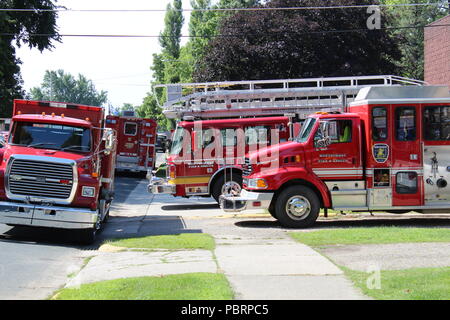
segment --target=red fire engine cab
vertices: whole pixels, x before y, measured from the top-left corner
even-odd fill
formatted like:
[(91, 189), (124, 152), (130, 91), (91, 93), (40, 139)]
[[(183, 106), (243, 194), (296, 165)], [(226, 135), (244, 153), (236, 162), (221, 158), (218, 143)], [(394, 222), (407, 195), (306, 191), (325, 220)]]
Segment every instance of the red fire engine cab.
[(155, 149), (157, 133), (157, 124), (155, 120), (136, 117), (134, 111), (124, 111), (122, 116), (107, 115), (106, 120), (106, 127), (113, 129), (116, 133), (118, 142), (117, 147), (116, 170), (121, 171), (146, 172), (154, 168), (156, 159), (156, 153)]
[[(306, 120), (300, 133), (294, 141), (280, 144), (246, 156), (243, 181), (243, 190), (239, 196), (226, 195), (220, 199), (223, 210), (232, 212), (255, 208), (265, 208), (285, 227), (303, 228), (315, 224), (320, 208), (351, 211), (386, 211), (396, 213), (415, 211), (425, 213), (447, 212), (450, 208), (450, 96), (448, 87), (424, 86), (381, 86), (363, 88), (344, 113), (339, 112), (331, 113), (321, 112), (310, 115)], [(271, 153), (276, 164), (271, 166), (258, 160), (260, 153)]]
[(293, 140), (300, 127), (299, 122), (311, 113), (326, 108), (330, 110), (342, 110), (343, 106), (354, 99), (359, 90), (368, 85), (391, 85), (410, 80), (391, 76), (369, 76), (367, 77), (352, 77), (250, 81), (158, 85), (154, 88), (165, 88), (167, 95), (167, 102), (162, 107), (164, 113), (168, 118), (190, 120), (179, 122), (173, 138), (172, 147), (167, 162), (167, 179), (150, 177), (149, 192), (156, 194), (169, 194), (186, 197), (195, 196), (211, 196), (218, 201), (220, 196), (226, 194), (240, 194), (243, 172), (242, 167), (246, 153), (254, 153), (270, 145), (276, 145), (281, 142)]
[(70, 229), (77, 230), (77, 240), (87, 243), (94, 241), (97, 232), (108, 216), (110, 204), (113, 199), (115, 150), (116, 141), (113, 131), (105, 127), (104, 108), (89, 106), (51, 102), (15, 100), (11, 127), (6, 144), (0, 151), (0, 223), (31, 226)]

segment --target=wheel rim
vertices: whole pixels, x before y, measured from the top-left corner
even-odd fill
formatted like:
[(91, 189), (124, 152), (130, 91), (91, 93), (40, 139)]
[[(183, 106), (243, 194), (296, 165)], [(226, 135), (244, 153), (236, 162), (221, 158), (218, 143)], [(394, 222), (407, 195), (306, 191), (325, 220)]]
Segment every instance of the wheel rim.
[(308, 199), (302, 196), (298, 195), (297, 195), (288, 199), (286, 203), (286, 212), (291, 219), (298, 220), (303, 220), (307, 218), (311, 211), (311, 205)]
[(238, 183), (234, 181), (228, 181), (222, 186), (221, 193), (223, 195), (236, 195), (240, 194), (241, 190), (241, 185)]

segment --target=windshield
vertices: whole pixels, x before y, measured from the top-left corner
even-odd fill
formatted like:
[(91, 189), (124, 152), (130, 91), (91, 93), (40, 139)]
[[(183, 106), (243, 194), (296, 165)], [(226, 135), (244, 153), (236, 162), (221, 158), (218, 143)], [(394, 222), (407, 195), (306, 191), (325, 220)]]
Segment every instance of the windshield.
[(301, 130), (299, 134), (296, 139), (297, 142), (306, 142), (308, 139), (316, 121), (316, 119), (312, 118), (308, 118), (303, 125)]
[(178, 126), (174, 134), (171, 148), (170, 153), (170, 155), (179, 155), (182, 149), (183, 145), (184, 128)]
[(16, 124), (15, 129), (10, 138), (9, 142), (14, 145), (21, 145), (36, 148), (40, 148), (60, 150), (65, 150), (73, 152), (89, 152), (91, 149), (91, 134), (89, 128), (43, 123), (34, 123), (20, 122)]

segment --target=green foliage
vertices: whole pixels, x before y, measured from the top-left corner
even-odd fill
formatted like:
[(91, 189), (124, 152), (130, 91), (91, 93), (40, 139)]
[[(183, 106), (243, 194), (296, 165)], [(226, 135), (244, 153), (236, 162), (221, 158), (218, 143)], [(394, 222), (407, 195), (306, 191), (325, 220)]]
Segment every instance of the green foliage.
[[(27, 45), (31, 48), (36, 48), (41, 51), (45, 49), (52, 49), (54, 41), (60, 41), (56, 25), (57, 13), (53, 11), (32, 11), (28, 12), (6, 11), (0, 12), (0, 46), (0, 117), (10, 117), (12, 113), (12, 107), (13, 99), (22, 98), (26, 94), (22, 88), (23, 82), (20, 73), (20, 66), (21, 62), (17, 57), (13, 43), (19, 47), (23, 44)], [(55, 9), (54, 1), (46, 0), (2, 0), (0, 3), (0, 8), (5, 9), (17, 8), (40, 9)], [(34, 34), (44, 34), (49, 36), (34, 36)]]
[[(387, 12), (389, 14), (384, 21), (384, 27), (393, 28), (392, 36), (396, 38), (401, 52), (401, 59), (396, 63), (399, 65), (402, 76), (418, 79), (424, 79), (424, 29), (423, 27), (444, 16), (449, 5), (449, 2), (442, 0), (440, 1), (433, 1), (433, 3), (441, 2), (440, 6), (433, 5), (404, 7), (388, 7)], [(391, 5), (409, 3), (428, 4), (430, 0), (410, 0), (405, 2), (404, 0), (381, 0), (380, 3)]]
[(162, 48), (166, 51), (168, 55), (174, 58), (178, 58), (180, 49), (181, 31), (184, 20), (182, 12), (182, 0), (173, 0), (173, 7), (170, 3), (167, 5), (167, 9), (164, 21), (165, 25), (164, 30), (160, 34), (159, 41)]
[[(258, 11), (242, 11), (229, 16), (221, 23), (220, 34), (227, 36), (218, 37), (211, 41), (208, 49), (194, 75), (195, 81), (208, 81), (258, 79), (298, 78), (381, 74), (397, 74), (397, 66), (392, 62), (401, 58), (396, 42), (383, 30), (367, 30), (367, 20), (370, 15), (366, 13), (366, 8), (349, 8), (330, 10), (280, 10)], [(310, 7), (323, 6), (323, 0), (273, 0), (261, 5), (269, 8), (306, 6)], [(375, 4), (370, 0), (331, 0), (326, 3), (330, 6)], [(333, 32), (341, 30), (356, 30), (349, 32)]]
[(144, 99), (143, 104), (136, 110), (139, 116), (145, 118), (155, 119), (158, 123), (158, 129), (162, 131), (169, 131), (172, 127), (171, 121), (164, 116), (161, 109), (158, 105), (155, 95), (149, 93)]
[(30, 94), (33, 100), (37, 100), (54, 101), (99, 106), (103, 105), (107, 100), (107, 92), (103, 91), (99, 92), (95, 89), (93, 82), (84, 76), (79, 74), (77, 79), (72, 74), (66, 73), (62, 70), (52, 71), (46, 70), (41, 87), (32, 88)]

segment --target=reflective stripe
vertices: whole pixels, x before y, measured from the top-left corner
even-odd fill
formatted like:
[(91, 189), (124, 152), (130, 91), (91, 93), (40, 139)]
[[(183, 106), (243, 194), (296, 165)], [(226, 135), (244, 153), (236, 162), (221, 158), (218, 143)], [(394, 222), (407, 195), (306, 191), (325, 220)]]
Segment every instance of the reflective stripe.
[(193, 184), (198, 184), (209, 183), (210, 179), (209, 175), (208, 177), (192, 177), (180, 178), (170, 179), (168, 182), (168, 184), (174, 185)]
[(330, 168), (328, 169), (313, 169), (313, 171), (316, 175), (321, 177), (326, 176), (359, 176), (363, 175), (363, 171), (361, 167), (356, 169), (352, 168), (351, 169), (345, 168)]

